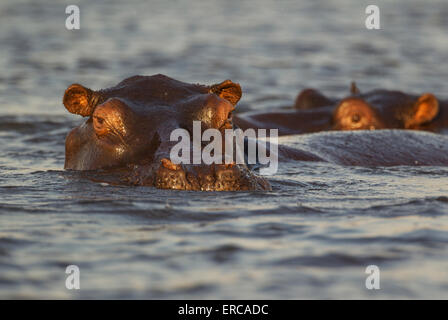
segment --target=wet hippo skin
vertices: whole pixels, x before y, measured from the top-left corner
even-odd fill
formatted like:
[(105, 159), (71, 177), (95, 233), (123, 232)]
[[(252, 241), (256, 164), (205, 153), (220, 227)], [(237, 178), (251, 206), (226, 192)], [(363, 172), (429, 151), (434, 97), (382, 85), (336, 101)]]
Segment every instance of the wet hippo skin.
[(136, 76), (126, 79), (115, 86), (104, 90), (95, 91), (78, 84), (70, 85), (65, 92), (63, 102), (68, 111), (88, 118), (85, 122), (71, 131), (66, 138), (65, 168), (79, 171), (94, 170), (113, 174), (114, 178), (107, 181), (119, 184), (144, 185), (167, 189), (200, 190), (270, 190), (269, 183), (249, 170), (245, 164), (217, 164), (207, 165), (203, 164), (191, 165), (174, 164), (169, 160), (171, 148), (178, 142), (170, 142), (170, 134), (174, 129), (183, 128), (191, 132), (194, 119), (202, 122), (202, 130), (213, 128), (221, 131), (232, 127), (231, 115), (242, 93), (239, 85), (229, 80), (210, 86), (184, 83), (162, 75)]
[(233, 121), (235, 125), (244, 130), (251, 128), (256, 129), (278, 129), (278, 135), (287, 135), (308, 133), (331, 130), (332, 128), (332, 117), (334, 107), (322, 107), (314, 109), (294, 110), (280, 110), (272, 112), (259, 112), (255, 111), (237, 114), (233, 115)]
[[(255, 111), (235, 114), (233, 119), (235, 124), (242, 129), (269, 129), (274, 128), (278, 129), (279, 135), (285, 135), (309, 133), (331, 130), (333, 129), (333, 123), (332, 121), (334, 108), (338, 100), (333, 98), (328, 98), (316, 89), (309, 88), (301, 91), (297, 97), (293, 108), (275, 110), (277, 111), (259, 112)], [(358, 90), (355, 84), (351, 82), (350, 91), (351, 94), (358, 94)]]
[[(294, 106), (294, 109), (301, 110), (305, 110), (309, 109), (314, 110), (319, 108), (324, 107), (334, 106), (340, 99), (335, 98), (326, 96), (318, 90), (313, 88), (308, 88), (303, 90), (297, 95)], [(351, 82), (349, 90), (350, 95), (352, 96), (361, 94), (355, 82)]]
[(364, 130), (354, 131), (335, 131), (280, 137), (279, 143), (287, 145), (293, 149), (298, 149), (309, 153), (320, 159), (320, 161), (349, 166), (375, 167), (380, 166), (448, 166), (448, 136), (430, 132), (409, 130), (385, 129), (386, 130), (368, 131)]

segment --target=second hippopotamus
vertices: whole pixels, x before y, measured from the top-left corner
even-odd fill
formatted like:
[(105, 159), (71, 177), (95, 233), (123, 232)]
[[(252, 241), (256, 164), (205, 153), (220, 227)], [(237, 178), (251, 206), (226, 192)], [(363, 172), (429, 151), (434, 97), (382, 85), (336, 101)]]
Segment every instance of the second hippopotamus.
[(234, 123), (243, 128), (266, 128), (277, 127), (280, 134), (296, 134), (332, 130), (366, 130), (389, 129), (403, 129), (424, 130), (438, 132), (448, 128), (448, 101), (440, 100), (433, 93), (410, 94), (394, 90), (379, 89), (361, 93), (354, 83), (352, 84), (350, 94), (343, 98), (328, 97), (315, 89), (305, 89), (298, 95), (293, 109), (271, 112), (256, 112), (235, 115)]

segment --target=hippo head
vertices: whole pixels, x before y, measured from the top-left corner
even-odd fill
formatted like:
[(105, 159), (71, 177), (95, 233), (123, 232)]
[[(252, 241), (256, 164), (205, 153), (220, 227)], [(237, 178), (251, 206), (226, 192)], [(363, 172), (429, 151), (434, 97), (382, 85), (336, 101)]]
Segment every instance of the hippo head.
[(242, 93), (239, 85), (229, 80), (210, 86), (184, 83), (162, 75), (136, 76), (126, 79), (115, 86), (104, 90), (94, 91), (78, 84), (71, 85), (65, 91), (63, 102), (68, 111), (88, 118), (85, 122), (71, 131), (66, 138), (66, 149), (65, 168), (75, 170), (92, 170), (118, 174), (118, 183), (154, 186), (160, 188), (192, 190), (263, 190), (271, 188), (265, 180), (255, 175), (243, 164), (194, 164), (174, 164), (169, 160), (171, 148), (177, 143), (169, 140), (174, 129), (182, 128), (192, 133), (193, 121), (201, 121), (201, 130), (212, 128), (223, 131), (232, 127), (232, 112)]
[(337, 105), (333, 113), (333, 120), (334, 129), (339, 130), (367, 130), (392, 128), (401, 129), (424, 129), (425, 126), (435, 119), (439, 112), (439, 103), (435, 96), (429, 93), (425, 93), (420, 96), (409, 95), (398, 91), (376, 90), (369, 93), (362, 95), (361, 94), (342, 99)]
[(385, 129), (410, 129), (435, 130), (448, 125), (448, 113), (439, 106), (439, 102), (435, 96), (430, 93), (426, 93), (419, 96), (407, 94), (399, 91), (379, 90), (375, 90), (362, 94), (356, 85), (353, 81), (350, 87), (350, 94), (346, 98), (340, 99), (331, 98), (327, 97), (316, 89), (306, 89), (300, 92), (296, 99), (295, 106), (296, 109), (323, 109), (323, 107), (328, 107), (333, 109), (331, 122), (333, 130), (362, 130)]

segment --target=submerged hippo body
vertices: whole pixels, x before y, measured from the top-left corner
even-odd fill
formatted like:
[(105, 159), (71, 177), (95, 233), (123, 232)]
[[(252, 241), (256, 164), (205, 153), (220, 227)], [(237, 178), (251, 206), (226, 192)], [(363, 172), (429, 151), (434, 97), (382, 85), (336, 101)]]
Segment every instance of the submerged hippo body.
[(331, 130), (332, 126), (331, 120), (333, 109), (333, 107), (322, 107), (314, 110), (310, 109), (304, 110), (280, 110), (272, 112), (260, 112), (254, 111), (234, 115), (233, 121), (236, 126), (244, 130), (252, 128), (255, 129), (278, 129), (278, 135), (288, 135), (310, 133)]
[[(297, 149), (308, 154), (309, 159), (347, 166), (362, 166), (366, 167), (387, 166), (448, 166), (448, 136), (429, 132), (408, 130), (386, 129), (388, 130), (368, 131), (364, 130), (354, 131), (335, 131), (280, 137), (279, 143), (286, 145), (292, 149)], [(287, 161), (284, 156), (283, 162)]]
[[(277, 128), (279, 135), (285, 135), (309, 133), (332, 130), (333, 126), (332, 120), (334, 107), (338, 100), (336, 99), (327, 97), (317, 90), (310, 88), (301, 91), (297, 97), (293, 108), (279, 110), (272, 112), (260, 112), (254, 111), (234, 115), (234, 123), (239, 127), (244, 130), (251, 128), (256, 129), (264, 129)], [(350, 87), (350, 91), (352, 95), (360, 93), (358, 89), (353, 82)]]
[(275, 112), (240, 114), (235, 122), (243, 128), (261, 128), (275, 124), (279, 129), (280, 134), (297, 134), (333, 130), (365, 130), (388, 129), (403, 129), (424, 130), (436, 132), (440, 132), (448, 129), (448, 102), (439, 100), (431, 92), (420, 95), (407, 94), (402, 92), (380, 89), (361, 94), (356, 86), (352, 83), (351, 94), (342, 99), (326, 97), (316, 89), (305, 89), (298, 96), (293, 110)]
[(202, 164), (190, 165), (174, 164), (169, 160), (171, 148), (177, 143), (170, 141), (170, 134), (174, 129), (181, 128), (191, 131), (194, 120), (201, 121), (202, 129), (214, 128), (221, 131), (232, 127), (231, 114), (241, 96), (241, 89), (239, 85), (228, 80), (212, 86), (207, 86), (184, 83), (162, 75), (153, 76), (133, 76), (108, 89), (97, 91), (93, 91), (78, 84), (71, 85), (65, 92), (63, 102), (67, 109), (71, 112), (88, 118), (85, 122), (71, 131), (66, 138), (66, 149), (65, 168), (75, 170), (101, 170), (119, 177), (112, 182), (125, 184), (154, 186), (160, 188), (192, 190), (270, 190), (269, 182), (254, 174), (243, 164), (216, 164), (208, 165)]

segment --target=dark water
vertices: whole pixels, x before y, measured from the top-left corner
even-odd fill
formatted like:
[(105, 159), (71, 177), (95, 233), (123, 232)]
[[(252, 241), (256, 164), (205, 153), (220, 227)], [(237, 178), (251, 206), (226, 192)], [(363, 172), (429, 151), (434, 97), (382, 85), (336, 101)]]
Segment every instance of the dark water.
[[(65, 30), (65, 6), (72, 2), (3, 0), (0, 6), (0, 298), (448, 298), (448, 167), (407, 167), (375, 168), (346, 167), (320, 163), (280, 163), (279, 173), (271, 179), (274, 191), (213, 193), (167, 191), (143, 187), (121, 187), (95, 183), (63, 170), (65, 135), (80, 119), (67, 113), (61, 103), (63, 91), (70, 83), (79, 82), (96, 89), (113, 85), (129, 75), (162, 73), (187, 82), (214, 83), (229, 78), (242, 84), (244, 95), (239, 108), (243, 110), (271, 108), (291, 104), (299, 89), (312, 86), (337, 95), (347, 92), (350, 80), (356, 80), (361, 90), (382, 87), (417, 92), (430, 91), (447, 98), (448, 60), (448, 1), (379, 1), (382, 31), (368, 31), (364, 26), (366, 1), (153, 1), (76, 1), (81, 10), (81, 31)], [(65, 288), (65, 267), (70, 264), (78, 265), (81, 271), (81, 290), (70, 291)], [(372, 291), (365, 288), (365, 268), (372, 263), (381, 269), (381, 290)]]

